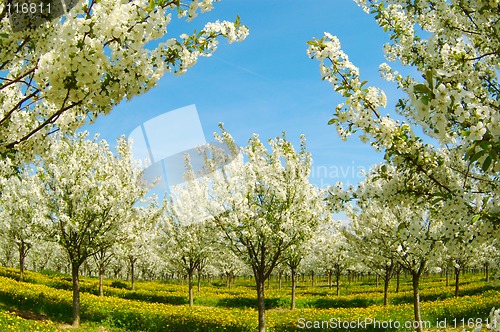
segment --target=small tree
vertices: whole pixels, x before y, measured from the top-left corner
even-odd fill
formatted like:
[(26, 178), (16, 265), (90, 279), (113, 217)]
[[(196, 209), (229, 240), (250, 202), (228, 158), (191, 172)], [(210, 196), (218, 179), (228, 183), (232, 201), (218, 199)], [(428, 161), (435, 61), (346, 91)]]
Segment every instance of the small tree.
[(122, 241), (115, 247), (116, 255), (128, 264), (129, 272), (131, 279), (131, 289), (135, 290), (135, 273), (137, 262), (144, 259), (146, 255), (154, 256), (155, 247), (158, 231), (156, 226), (161, 219), (161, 215), (163, 208), (158, 208), (156, 196), (152, 196), (142, 202), (142, 206), (136, 206), (131, 210), (130, 221), (122, 228), (123, 236)]
[(163, 231), (160, 241), (164, 243), (163, 250), (163, 255), (167, 256), (171, 264), (176, 267), (183, 270), (187, 273), (188, 277), (189, 307), (193, 307), (193, 279), (194, 273), (204, 268), (207, 262), (211, 258), (216, 242), (217, 236), (215, 232), (215, 226), (207, 213), (206, 207), (204, 203), (207, 199), (207, 190), (206, 183), (197, 180), (188, 160), (186, 160), (185, 184), (176, 186), (173, 188), (171, 193), (164, 203), (165, 207), (165, 221), (163, 225)]
[(354, 258), (378, 275), (381, 276), (384, 282), (384, 305), (388, 304), (388, 293), (389, 283), (398, 266), (396, 255), (398, 242), (385, 225), (387, 217), (388, 218), (386, 211), (378, 206), (370, 206), (370, 208), (362, 211), (358, 214), (354, 213), (350, 213), (351, 223), (345, 233), (351, 248)]
[(44, 186), (44, 203), (47, 208), (46, 222), (42, 225), (48, 237), (64, 247), (70, 260), (73, 285), (73, 325), (78, 327), (80, 319), (80, 304), (79, 271), (82, 264), (90, 257), (114, 245), (121, 237), (121, 230), (130, 220), (133, 205), (145, 194), (146, 189), (141, 184), (140, 167), (132, 160), (127, 141), (119, 138), (117, 148), (118, 156), (114, 155), (105, 141), (87, 140), (87, 133), (83, 133), (74, 138), (59, 137), (53, 139), (49, 153), (37, 162), (37, 175)]
[(237, 275), (243, 271), (248, 268), (236, 254), (230, 249), (227, 246), (224, 242), (221, 242), (219, 246), (215, 250), (211, 264), (213, 268), (226, 278), (226, 285), (229, 290), (232, 283)]
[(20, 272), (20, 281), (24, 281), (25, 260), (28, 253), (36, 240), (40, 238), (39, 231), (37, 227), (43, 217), (44, 206), (40, 204), (44, 194), (42, 186), (38, 179), (33, 174), (33, 170), (26, 166), (15, 175), (5, 178), (0, 179), (0, 225), (4, 236), (13, 240), (17, 246)]
[[(362, 222), (367, 225), (371, 222), (373, 226), (364, 231), (368, 232), (372, 231), (377, 238), (379, 233), (384, 240), (386, 248), (395, 250), (387, 255), (386, 259), (394, 258), (391, 264), (398, 263), (412, 275), (414, 314), (415, 322), (422, 322), (420, 307), (420, 283), (421, 277), (428, 267), (428, 261), (436, 260), (445, 248), (444, 243), (446, 239), (453, 230), (444, 231), (443, 227), (450, 221), (451, 216), (446, 216), (442, 204), (426, 201), (425, 198), (412, 192), (416, 186), (431, 185), (418, 175), (411, 179), (405, 179), (406, 174), (398, 173), (396, 168), (383, 164), (373, 168), (366, 178), (353, 192), (352, 196), (356, 198), (356, 203), (361, 212), (355, 219), (369, 218)], [(421, 324), (416, 328), (419, 332), (423, 330)]]
[[(298, 270), (301, 266), (303, 262), (305, 257), (311, 252), (315, 243), (313, 236), (318, 236), (318, 229), (310, 228), (311, 233), (303, 241), (295, 245), (290, 246), (286, 251), (284, 257), (284, 264), (288, 267), (290, 271), (291, 283), (291, 303), (290, 308), (291, 310), (295, 309), (296, 305), (296, 297), (297, 275)], [(282, 271), (278, 271), (278, 273), (282, 273)], [(324, 220), (320, 220), (321, 223)]]
[(329, 289), (332, 289), (333, 283), (332, 277), (335, 276), (336, 292), (338, 297), (340, 294), (340, 278), (342, 274), (349, 267), (350, 263), (349, 247), (345, 237), (341, 231), (339, 223), (333, 222), (326, 223), (321, 227), (315, 240), (312, 253), (313, 257), (312, 259), (316, 261), (315, 265), (326, 273), (328, 280)]

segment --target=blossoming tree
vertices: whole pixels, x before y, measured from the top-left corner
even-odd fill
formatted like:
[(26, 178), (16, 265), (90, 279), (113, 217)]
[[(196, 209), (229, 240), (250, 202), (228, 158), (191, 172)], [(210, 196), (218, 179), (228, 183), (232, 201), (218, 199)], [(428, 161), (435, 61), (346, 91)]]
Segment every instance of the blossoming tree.
[(193, 276), (195, 272), (201, 270), (212, 257), (214, 251), (217, 244), (218, 235), (216, 233), (214, 224), (207, 212), (208, 189), (206, 181), (197, 181), (195, 174), (187, 161), (187, 170), (185, 176), (186, 182), (182, 185), (175, 186), (169, 196), (164, 203), (165, 207), (165, 218), (162, 228), (160, 242), (160, 247), (163, 249), (162, 256), (166, 256), (169, 262), (177, 268), (186, 272), (188, 277), (189, 306), (193, 308)]
[(78, 326), (80, 318), (79, 271), (82, 264), (90, 257), (104, 249), (112, 247), (123, 236), (122, 231), (132, 219), (132, 206), (142, 198), (146, 191), (142, 183), (140, 169), (132, 159), (128, 143), (122, 138), (118, 140), (117, 150), (118, 156), (114, 155), (105, 141), (97, 141), (97, 136), (92, 140), (87, 139), (88, 133), (81, 133), (77, 137), (53, 139), (50, 146), (50, 151), (42, 158), (37, 161), (37, 175), (43, 184), (44, 194), (42, 204), (48, 208), (45, 220), (41, 225), (48, 237), (63, 247), (70, 260), (73, 285), (73, 325)]
[(227, 160), (228, 154), (214, 149), (206, 166), (214, 171), (210, 178), (210, 188), (208, 200), (210, 215), (236, 255), (251, 266), (255, 278), (258, 301), (259, 331), (265, 331), (266, 326), (265, 309), (265, 283), (276, 266), (285, 259), (287, 251), (311, 237), (318, 224), (323, 217), (322, 210), (323, 199), (319, 190), (308, 181), (312, 157), (305, 151), (305, 140), (303, 136), (300, 149), (297, 153), (291, 143), (282, 136), (269, 141), (270, 152), (255, 134), (245, 148), (238, 149), (229, 133), (223, 130), (222, 135), (215, 136), (227, 146), (229, 151), (237, 155), (234, 160), (219, 171), (215, 171), (219, 165), (224, 164), (221, 160)]
[(329, 289), (332, 289), (333, 285), (333, 277), (335, 277), (336, 295), (340, 295), (340, 278), (350, 265), (354, 265), (351, 256), (349, 244), (341, 229), (341, 225), (337, 222), (331, 221), (322, 225), (321, 226), (313, 244), (313, 250), (309, 253), (309, 258), (317, 269), (324, 272), (327, 276)]
[(116, 245), (114, 250), (116, 256), (126, 262), (128, 266), (131, 283), (131, 289), (135, 291), (136, 263), (145, 260), (149, 263), (154, 263), (147, 260), (146, 257), (155, 259), (155, 246), (158, 235), (158, 228), (157, 226), (161, 219), (163, 208), (158, 207), (156, 196), (150, 196), (147, 201), (148, 205), (142, 204), (144, 206), (135, 206), (131, 211), (130, 221), (121, 227), (123, 234), (122, 241)]
[[(444, 241), (452, 242), (453, 234), (460, 233), (459, 242), (471, 235), (470, 240), (477, 239), (474, 230), (480, 230), (481, 236), (498, 237), (500, 204), (500, 190), (498, 178), (500, 170), (500, 97), (498, 76), (500, 40), (496, 27), (500, 5), (497, 1), (450, 1), (440, 0), (431, 2), (388, 0), (355, 0), (365, 11), (374, 14), (376, 21), (390, 36), (390, 41), (383, 47), (388, 62), (399, 62), (404, 66), (411, 66), (420, 72), (421, 76), (402, 75), (387, 63), (380, 64), (380, 72), (385, 79), (395, 83), (405, 96), (397, 102), (395, 110), (407, 120), (400, 122), (382, 114), (381, 108), (387, 106), (386, 94), (378, 87), (367, 86), (359, 71), (342, 50), (338, 38), (328, 33), (321, 38), (309, 41), (308, 55), (319, 61), (322, 78), (330, 83), (346, 100), (337, 106), (334, 116), (329, 123), (334, 124), (343, 139), (360, 132), (360, 139), (383, 153), (387, 164), (377, 170), (378, 176), (388, 178), (387, 169), (395, 170), (397, 180), (377, 194), (390, 209), (401, 207), (394, 193), (400, 192), (412, 197), (413, 205), (419, 205), (438, 219), (439, 226), (445, 233)], [(426, 142), (414, 132), (413, 126), (419, 127), (437, 142), (436, 146)], [(415, 231), (426, 224), (415, 220), (411, 226)], [(419, 269), (414, 263), (412, 275), (417, 278)], [(421, 222), (431, 215), (421, 214)]]
[[(353, 218), (355, 221), (353, 230), (360, 236), (364, 233), (367, 237), (376, 239), (375, 247), (381, 246), (379, 253), (383, 259), (392, 260), (399, 264), (410, 273), (412, 279), (415, 322), (421, 322), (419, 285), (422, 274), (429, 269), (431, 263), (439, 261), (447, 249), (451, 252), (460, 250), (458, 243), (468, 242), (470, 249), (481, 243), (481, 239), (490, 236), (491, 225), (477, 220), (472, 222), (467, 210), (458, 210), (450, 211), (444, 201), (435, 202), (427, 200), (423, 197), (412, 194), (417, 184), (423, 188), (432, 187), (432, 181), (422, 173), (413, 174), (413, 178), (409, 178), (405, 172), (399, 172), (397, 168), (388, 164), (382, 164), (373, 168), (365, 180), (354, 190), (352, 195), (355, 199), (359, 210)], [(416, 330), (422, 331), (421, 324)]]
[(27, 166), (19, 170), (16, 175), (6, 178), (0, 178), (0, 223), (2, 236), (13, 240), (17, 246), (18, 252), (20, 272), (20, 280), (24, 281), (25, 260), (28, 253), (34, 244), (40, 237), (37, 227), (43, 217), (43, 206), (39, 205), (44, 194), (42, 185), (37, 178), (32, 175), (33, 171)]
[(350, 224), (345, 233), (353, 256), (365, 266), (383, 279), (384, 283), (384, 305), (388, 305), (388, 290), (390, 281), (396, 271), (398, 265), (397, 258), (397, 250), (398, 242), (395, 236), (388, 236), (385, 224), (393, 221), (390, 214), (378, 204), (374, 204), (359, 212), (350, 214)]

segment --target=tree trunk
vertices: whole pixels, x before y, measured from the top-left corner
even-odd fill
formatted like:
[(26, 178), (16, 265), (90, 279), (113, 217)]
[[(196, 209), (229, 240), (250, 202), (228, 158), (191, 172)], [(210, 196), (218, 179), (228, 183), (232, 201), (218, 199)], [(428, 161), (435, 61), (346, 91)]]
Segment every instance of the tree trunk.
[(376, 274), (376, 285), (377, 289), (379, 286), (379, 276), (380, 275)]
[(390, 277), (389, 275), (386, 275), (384, 279), (384, 306), (387, 306), (388, 302), (388, 292)]
[(73, 295), (72, 318), (72, 325), (77, 328), (79, 327), (80, 319), (80, 299), (79, 276), (79, 269), (80, 265), (76, 262), (72, 262), (71, 266), (72, 276)]
[(19, 256), (20, 272), (19, 281), (23, 282), (24, 280), (25, 262), (25, 243), (22, 239), (21, 241), (18, 246), (19, 246)]
[(280, 271), (278, 277), (279, 287), (280, 291), (282, 287), (282, 272)]
[(131, 267), (130, 273), (131, 275), (131, 290), (134, 291), (135, 289), (135, 277), (134, 273), (135, 263), (136, 260), (134, 259), (130, 259)]
[(416, 329), (417, 332), (423, 332), (422, 322), (420, 308), (419, 286), (420, 273), (416, 272), (412, 272), (413, 297), (414, 311), (414, 318), (416, 323), (418, 323), (418, 327)]
[(258, 318), (259, 332), (265, 332), (266, 330), (266, 325), (265, 304), (265, 291), (264, 293), (265, 281), (263, 277), (264, 276), (256, 276), (256, 284), (258, 299)]
[(296, 273), (295, 268), (291, 268), (291, 277), (292, 285), (291, 304), (291, 310), (295, 309), (296, 295)]
[(446, 287), (450, 286), (449, 285), (449, 272), (448, 267), (445, 268), (446, 272), (445, 270), (446, 282)]
[(485, 264), (485, 278), (486, 282), (489, 282), (489, 264), (487, 261)]
[(311, 273), (311, 286), (314, 287), (314, 282), (315, 280), (314, 279), (315, 275), (313, 270)]
[(339, 296), (340, 294), (340, 273), (336, 273), (336, 295)]
[(398, 293), (399, 293), (400, 283), (400, 269), (397, 270), (396, 279), (396, 288), (395, 292)]
[(194, 271), (190, 270), (188, 272), (188, 278), (189, 296), (189, 307), (192, 308), (194, 303), (193, 294), (193, 272)]
[(103, 288), (104, 274), (105, 272), (104, 263), (100, 262), (102, 263), (99, 263), (99, 294), (102, 298), (104, 295)]
[(459, 282), (460, 268), (455, 267), (455, 291), (454, 296), (457, 297), (459, 296)]
[(200, 272), (198, 272), (197, 277), (197, 291), (200, 292), (201, 290), (201, 277)]
[(329, 288), (331, 291), (332, 287), (332, 273), (330, 270), (328, 273), (328, 282)]

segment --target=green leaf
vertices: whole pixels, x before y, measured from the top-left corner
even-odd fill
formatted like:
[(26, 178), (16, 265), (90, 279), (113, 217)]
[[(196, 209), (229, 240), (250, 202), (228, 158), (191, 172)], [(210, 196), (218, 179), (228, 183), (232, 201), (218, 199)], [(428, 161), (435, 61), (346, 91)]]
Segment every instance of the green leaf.
[(235, 23), (235, 27), (239, 27), (240, 25), (240, 17), (238, 14), (236, 17)]
[(414, 91), (421, 93), (429, 93), (430, 91), (428, 87), (424, 84), (418, 84), (414, 86)]
[(474, 154), (471, 158), (471, 162), (475, 162), (477, 160), (487, 152), (486, 150), (482, 150)]
[(471, 148), (470, 147), (466, 153), (465, 158), (467, 159), (471, 158), (471, 157), (475, 152), (475, 146), (474, 144)]
[(328, 125), (331, 125), (335, 123), (337, 121), (335, 120), (337, 119), (333, 118), (328, 121)]
[(478, 144), (485, 150), (490, 150), (492, 146), (490, 142), (484, 141), (482, 141)]
[(434, 205), (440, 202), (441, 201), (443, 201), (443, 197), (438, 196), (438, 197), (435, 198), (431, 203), (431, 205)]
[(428, 105), (429, 101), (429, 97), (426, 95), (422, 97), (421, 100), (424, 105)]
[(429, 86), (432, 91), (433, 87), (433, 74), (432, 70), (427, 70), (425, 74), (426, 80), (427, 81)]
[(472, 223), (476, 223), (481, 217), (481, 216), (482, 215), (479, 214), (475, 215), (472, 219)]
[(482, 165), (482, 170), (486, 172), (489, 168), (492, 162), (492, 159), (489, 155), (485, 160)]

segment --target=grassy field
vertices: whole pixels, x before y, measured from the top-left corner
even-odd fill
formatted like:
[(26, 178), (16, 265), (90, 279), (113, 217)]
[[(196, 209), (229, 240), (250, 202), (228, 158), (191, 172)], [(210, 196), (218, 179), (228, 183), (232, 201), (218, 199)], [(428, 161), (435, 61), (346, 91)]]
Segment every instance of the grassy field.
[[(82, 326), (79, 331), (255, 331), (257, 327), (256, 295), (251, 279), (239, 279), (229, 288), (219, 280), (202, 282), (201, 291), (195, 293), (195, 306), (191, 310), (187, 304), (187, 285), (176, 282), (136, 282), (136, 291), (130, 291), (125, 282), (106, 280), (104, 297), (97, 296), (99, 280), (91, 278), (81, 278)], [(335, 296), (335, 289), (330, 290), (321, 278), (316, 278), (315, 286), (308, 280), (299, 283), (297, 290), (297, 310), (288, 310), (290, 303), (290, 285), (284, 283), (280, 290), (275, 280), (266, 291), (267, 304), (268, 331), (328, 330), (333, 331), (382, 331), (413, 330), (405, 327), (412, 322), (413, 313), (411, 285), (409, 281), (402, 280), (399, 294), (394, 293), (395, 284), (391, 284), (390, 305), (383, 307), (383, 285), (377, 287), (372, 279), (348, 283), (343, 279), (340, 296)], [(67, 328), (71, 318), (71, 282), (69, 276), (39, 274), (27, 271), (26, 282), (18, 282), (18, 270), (0, 268), (0, 331), (55, 331)], [(453, 283), (447, 287), (443, 279), (436, 276), (424, 278), (421, 289), (422, 315), (431, 331), (454, 331), (471, 330), (479, 323), (484, 323), (492, 307), (500, 307), (500, 283), (496, 281), (485, 282), (481, 275), (466, 275), (461, 284), (461, 297), (453, 298)]]

